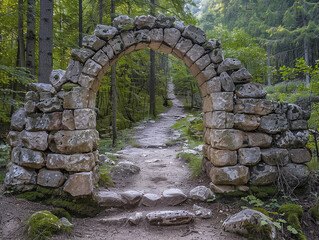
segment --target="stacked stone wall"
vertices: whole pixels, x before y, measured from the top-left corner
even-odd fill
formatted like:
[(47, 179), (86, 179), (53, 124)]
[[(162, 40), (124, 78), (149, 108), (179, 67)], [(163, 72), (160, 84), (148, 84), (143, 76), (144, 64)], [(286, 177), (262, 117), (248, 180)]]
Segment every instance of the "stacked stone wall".
[(203, 169), (210, 176), (214, 191), (222, 191), (226, 188), (244, 190), (247, 184), (261, 185), (270, 184), (276, 180), (280, 167), (290, 181), (300, 183), (304, 181), (307, 170), (304, 163), (311, 159), (310, 152), (304, 148), (308, 140), (307, 120), (310, 114), (294, 104), (276, 103), (266, 98), (266, 93), (259, 84), (249, 83), (253, 76), (235, 59), (224, 59), (221, 42), (214, 39), (206, 40), (206, 33), (193, 25), (186, 26), (181, 22), (175, 22), (175, 18), (160, 15), (156, 18), (152, 16), (138, 16), (134, 20), (127, 16), (119, 16), (113, 22), (113, 26), (97, 25), (93, 35), (83, 37), (83, 48), (71, 50), (72, 59), (65, 70), (52, 70), (50, 84), (32, 83), (31, 87), (32, 91), (27, 92), (24, 107), (12, 115), (11, 130), (8, 136), (8, 141), (12, 148), (11, 159), (5, 181), (6, 187), (19, 191), (29, 190), (38, 185), (47, 187), (60, 188), (74, 196), (88, 195), (92, 193), (94, 184), (98, 179), (99, 158), (97, 149), (98, 143), (98, 133), (96, 129), (95, 98), (102, 79), (108, 68), (122, 56), (148, 47), (174, 56), (182, 60), (195, 78), (200, 88), (203, 99), (204, 123), (205, 128), (204, 139), (206, 144), (203, 149)]

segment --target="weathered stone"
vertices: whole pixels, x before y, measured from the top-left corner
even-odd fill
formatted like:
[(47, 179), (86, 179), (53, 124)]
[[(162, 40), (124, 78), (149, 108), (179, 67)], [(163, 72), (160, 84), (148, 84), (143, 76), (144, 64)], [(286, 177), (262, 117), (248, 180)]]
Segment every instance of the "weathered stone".
[(235, 92), (237, 97), (242, 98), (263, 98), (266, 96), (267, 92), (266, 90), (263, 90), (263, 88), (261, 84), (255, 83), (248, 83), (238, 87)]
[(48, 136), (47, 132), (43, 131), (34, 132), (30, 132), (23, 130), (20, 134), (21, 139), (24, 146), (30, 149), (44, 151), (47, 149), (48, 145)]
[(277, 179), (278, 174), (276, 166), (271, 166), (264, 163), (259, 163), (259, 164), (253, 167), (251, 173), (250, 184), (259, 186), (260, 185), (268, 185), (274, 183)]
[(43, 101), (51, 98), (52, 96), (53, 95), (49, 92), (40, 92), (39, 95), (40, 99), (39, 97), (39, 101)]
[(98, 144), (98, 132), (94, 129), (87, 130), (82, 130), (68, 131), (64, 130), (49, 134), (49, 147), (51, 151), (57, 153), (68, 154), (81, 153), (90, 152), (96, 149)]
[(13, 147), (21, 146), (22, 142), (21, 143), (20, 132), (16, 131), (10, 131), (7, 136), (7, 141), (10, 146)]
[(233, 109), (233, 93), (231, 92), (216, 92), (212, 93), (204, 99), (203, 104), (203, 111), (205, 112), (218, 111), (222, 111), (231, 112)]
[(221, 90), (221, 84), (220, 79), (219, 77), (215, 77), (211, 79), (206, 82), (202, 85), (205, 89), (205, 91), (207, 95), (212, 93), (215, 92), (220, 92)]
[(62, 172), (54, 170), (41, 169), (38, 174), (37, 179), (37, 184), (43, 186), (48, 187), (52, 187), (57, 188), (61, 186), (62, 186), (65, 181), (65, 177)]
[(126, 203), (126, 205), (130, 205), (130, 206), (138, 204), (141, 199), (143, 195), (141, 192), (132, 190), (129, 190), (121, 193), (120, 194)]
[(277, 233), (276, 228), (273, 223), (267, 216), (260, 212), (255, 210), (249, 209), (245, 209), (240, 212), (227, 218), (224, 222), (223, 225), (224, 231), (229, 232), (236, 233), (244, 236), (249, 235), (250, 232), (245, 225), (247, 222), (253, 225), (263, 226), (265, 222), (270, 228), (270, 232), (268, 233), (267, 231), (265, 238), (274, 240), (277, 239)]
[(37, 104), (36, 105), (39, 110), (45, 113), (48, 113), (58, 111), (62, 111), (62, 101), (58, 97), (54, 97), (40, 102)]
[(284, 116), (280, 114), (272, 114), (265, 116), (261, 117), (260, 125), (258, 129), (263, 132), (269, 133), (270, 134), (274, 134), (286, 131), (288, 128), (288, 122), (286, 116)]
[(204, 140), (206, 144), (210, 145), (211, 143), (211, 137), (210, 137), (212, 129), (208, 128), (205, 127), (204, 130)]
[(311, 110), (307, 109), (309, 110), (303, 110), (303, 119), (305, 120), (309, 120), (311, 116)]
[(231, 75), (232, 78), (234, 83), (248, 83), (252, 78), (252, 76), (246, 68), (242, 68), (237, 71), (233, 72)]
[(149, 29), (154, 27), (156, 19), (154, 16), (149, 15), (145, 16), (146, 15), (140, 15), (142, 16), (137, 16), (134, 21), (134, 25), (138, 28), (137, 29), (147, 28)]
[(234, 112), (237, 113), (243, 113), (259, 115), (266, 115), (272, 113), (273, 109), (274, 111), (274, 106), (273, 101), (265, 99), (237, 99), (234, 108)]
[(176, 45), (173, 51), (174, 51), (182, 60), (184, 56), (193, 46), (193, 44), (191, 40), (183, 38), (182, 36)]
[(292, 132), (289, 130), (281, 134), (276, 135), (276, 143), (277, 147), (282, 148), (300, 148), (304, 147), (307, 143), (309, 139), (309, 135), (308, 131), (300, 131)]
[(222, 194), (227, 193), (235, 192), (236, 190), (236, 186), (230, 185), (217, 185), (211, 182), (210, 185), (210, 187), (215, 194), (220, 193)]
[(235, 86), (232, 79), (226, 72), (222, 72), (220, 75), (221, 86), (223, 91), (230, 92), (234, 91), (235, 90)]
[(189, 67), (196, 61), (205, 53), (205, 49), (201, 46), (197, 44), (195, 44), (186, 54), (184, 58), (184, 60), (185, 64)]
[(183, 37), (191, 39), (194, 43), (202, 44), (205, 43), (206, 39), (206, 33), (201, 29), (192, 25), (188, 25), (185, 29), (182, 34)]
[(131, 176), (139, 173), (140, 172), (140, 168), (132, 163), (133, 162), (126, 161), (122, 161), (124, 162), (119, 162), (117, 165), (112, 168), (111, 173), (111, 177), (114, 182), (119, 182), (126, 178), (131, 177)]
[(136, 44), (136, 40), (134, 34), (134, 32), (132, 31), (126, 31), (122, 33), (121, 32), (121, 36), (124, 46), (124, 48), (127, 48), (135, 44)]
[(40, 92), (51, 92), (53, 94), (57, 93), (56, 92), (56, 91), (52, 85), (51, 84), (41, 83), (32, 83), (29, 85), (33, 91)]
[(72, 91), (74, 87), (75, 88), (76, 87), (80, 87), (80, 85), (76, 83), (66, 82), (68, 83), (66, 83), (62, 85), (62, 89), (65, 93), (68, 92)]
[(274, 112), (277, 114), (286, 114), (288, 110), (288, 102), (274, 102)]
[(75, 130), (75, 125), (73, 111), (71, 110), (64, 110), (62, 116), (62, 125), (64, 130)]
[(294, 163), (300, 164), (305, 163), (311, 161), (312, 157), (311, 151), (309, 149), (305, 148), (300, 148), (302, 149), (289, 149), (289, 156), (290, 160)]
[[(39, 94), (37, 92), (33, 91), (28, 91), (27, 93), (26, 91), (25, 100), (26, 102), (30, 100), (31, 101), (35, 102), (39, 101)], [(56, 71), (58, 70), (53, 70)]]
[(210, 39), (206, 41), (203, 46), (204, 46), (205, 49), (209, 51), (219, 48), (222, 48), (222, 45), (221, 40), (217, 39)]
[(202, 166), (201, 164), (202, 170), (205, 174), (206, 173), (207, 176), (209, 176), (210, 171), (212, 167), (214, 167), (212, 163), (207, 157), (207, 156), (203, 158), (202, 161)]
[[(53, 70), (50, 75), (49, 80), (50, 78), (50, 82), (56, 90), (60, 90), (62, 85), (65, 83), (66, 79), (67, 78), (64, 78), (65, 73), (66, 71), (60, 69), (58, 70)], [(35, 99), (34, 101), (36, 101)]]
[(34, 102), (30, 100), (28, 101), (24, 104), (24, 109), (26, 113), (35, 113), (36, 111), (36, 102)]
[(213, 183), (219, 185), (241, 185), (246, 184), (249, 180), (249, 176), (250, 176), (249, 172), (249, 168), (241, 165), (235, 165), (237, 166), (218, 167), (214, 167), (212, 168), (210, 173), (210, 177)]
[(207, 54), (203, 56), (199, 59), (191, 66), (190, 71), (194, 77), (196, 77), (198, 73), (208, 66), (211, 62), (211, 61), (208, 54)]
[(189, 196), (190, 198), (194, 200), (207, 201), (208, 199), (215, 198), (215, 196), (213, 192), (210, 189), (205, 186), (197, 186), (190, 191)]
[(106, 54), (110, 60), (113, 59), (114, 55), (114, 52), (111, 46), (109, 45), (107, 45), (103, 47), (102, 50), (105, 54), (106, 52)]
[(196, 80), (199, 86), (200, 86), (205, 82), (215, 77), (216, 75), (215, 66), (216, 65), (212, 63), (209, 65), (196, 76)]
[(175, 28), (181, 31), (182, 33), (186, 27), (183, 21), (176, 21), (174, 24), (174, 28)]
[(179, 189), (175, 189), (174, 188), (165, 190), (164, 191), (162, 195), (162, 204), (170, 206), (175, 206), (180, 204), (186, 200), (187, 198), (187, 197), (183, 192), (183, 191)]
[(66, 109), (74, 109), (87, 108), (89, 105), (91, 100), (92, 101), (94, 100), (92, 99), (91, 99), (90, 90), (86, 88), (82, 87), (74, 87), (72, 90), (72, 91), (65, 93), (63, 104), (63, 108)]
[(242, 148), (238, 150), (238, 160), (240, 164), (247, 166), (252, 166), (258, 164), (261, 159), (261, 152), (259, 147), (253, 147), (251, 148)]
[(211, 134), (210, 138), (212, 147), (219, 149), (232, 150), (236, 150), (243, 147), (247, 146), (247, 142), (245, 133), (239, 130), (229, 129), (220, 130), (218, 129), (213, 129), (212, 131), (211, 129)]
[[(102, 66), (102, 67), (107, 65), (109, 63), (109, 59), (107, 55), (101, 50), (98, 50), (92, 58), (93, 60)], [(80, 84), (80, 80), (79, 78), (79, 82)]]
[(92, 172), (80, 172), (82, 173), (77, 173), (70, 175), (64, 186), (63, 190), (69, 193), (74, 197), (79, 196), (91, 195), (93, 191), (94, 186), (93, 185), (93, 181)]
[(223, 72), (235, 70), (237, 70), (241, 67), (241, 63), (240, 61), (236, 59), (227, 58), (222, 62), (221, 62), (218, 68), (218, 74), (222, 73)]
[(179, 225), (186, 224), (190, 223), (193, 219), (194, 215), (192, 213), (182, 210), (176, 210), (172, 211), (163, 211), (151, 212), (146, 215), (146, 218), (151, 225), (162, 226)]
[(146, 194), (144, 194), (141, 200), (141, 204), (148, 207), (152, 207), (156, 206), (159, 201), (160, 201), (161, 197), (160, 195), (148, 193)]
[(11, 156), (11, 160), (12, 162), (24, 167), (28, 167), (32, 168), (39, 169), (45, 165), (45, 156), (43, 152), (35, 151), (34, 151), (30, 149), (18, 147), (15, 147), (12, 151)]
[(11, 128), (14, 130), (22, 131), (24, 129), (26, 122), (26, 111), (22, 108), (20, 108), (12, 114), (11, 119)]
[(208, 157), (213, 164), (213, 165), (218, 167), (227, 166), (232, 166), (237, 164), (237, 153), (236, 151), (224, 150), (220, 150), (212, 148), (210, 148)]
[(308, 122), (305, 120), (296, 120), (294, 121), (290, 121), (289, 126), (290, 124), (290, 130), (307, 130), (308, 128)]
[(83, 68), (82, 73), (95, 77), (98, 75), (102, 68), (102, 66), (94, 61), (90, 59), (85, 63), (85, 64)]
[(120, 194), (110, 191), (98, 191), (94, 196), (95, 199), (99, 205), (99, 206), (108, 207), (121, 207), (125, 205), (125, 201)]
[(282, 168), (282, 173), (286, 183), (292, 188), (300, 187), (305, 185), (307, 183), (308, 177), (310, 173), (309, 168), (307, 165), (303, 164), (288, 163), (287, 165)]
[(234, 125), (235, 127), (245, 131), (251, 131), (255, 130), (259, 127), (260, 123), (260, 118), (259, 116), (244, 114), (235, 114), (234, 119)]
[[(98, 24), (95, 29), (93, 34), (100, 38), (107, 40), (108, 40), (114, 37), (118, 32), (117, 28), (115, 27)], [(96, 51), (97, 50), (101, 48), (105, 43), (103, 40), (96, 38), (92, 39), (94, 38), (86, 40), (88, 41), (88, 45), (87, 47), (91, 48)], [(85, 44), (84, 46), (86, 46)], [(114, 20), (115, 22), (115, 19)], [(84, 42), (84, 39), (83, 40)]]
[(266, 148), (271, 146), (273, 138), (269, 135), (264, 133), (246, 133), (246, 134), (248, 138), (248, 146), (251, 147), (255, 147)]
[(83, 64), (81, 62), (77, 61), (71, 60), (68, 65), (64, 76), (61, 81), (61, 84), (59, 85), (63, 85), (67, 80), (73, 82), (73, 83), (77, 83), (78, 81), (78, 79), (81, 73), (83, 68)]
[(144, 217), (143, 218), (143, 213), (139, 212), (137, 212), (135, 213), (129, 217), (128, 221), (130, 225), (136, 226), (137, 225), (142, 222)]
[(164, 43), (166, 43), (169, 47), (174, 48), (174, 47), (177, 43), (180, 38), (181, 34), (180, 31), (174, 28), (165, 28), (164, 31)]
[(96, 127), (96, 114), (94, 110), (92, 109), (75, 109), (74, 112), (74, 117), (75, 129), (79, 130), (84, 129), (95, 129)]
[(11, 163), (8, 167), (8, 172), (7, 172), (5, 177), (4, 182), (7, 188), (17, 191), (27, 191), (31, 190), (35, 187), (37, 174), (36, 174), (35, 170), (29, 170), (23, 167)]
[(118, 35), (116, 36), (110, 40), (109, 39), (109, 44), (112, 48), (114, 52), (116, 55), (123, 51), (124, 49), (124, 44), (120, 36), (121, 35)]
[(171, 17), (163, 15), (164, 14), (159, 14), (155, 22), (155, 27), (162, 28), (170, 28), (174, 25), (175, 19), (175, 17)]
[(26, 125), (25, 129), (28, 131), (47, 131), (60, 130), (62, 127), (62, 112), (52, 112), (54, 113), (42, 114), (30, 114), (26, 119)]
[(149, 44), (151, 42), (150, 31), (146, 29), (141, 29), (143, 30), (135, 31), (134, 32), (135, 37), (137, 44), (135, 50), (138, 50), (146, 48)]
[(95, 157), (93, 153), (86, 153), (82, 154), (74, 154), (70, 155), (56, 154), (48, 154), (47, 157), (46, 167), (49, 169), (64, 169), (71, 172), (75, 172), (84, 171), (88, 172), (92, 170), (94, 168), (95, 164)]
[(73, 59), (81, 62), (84, 63), (91, 57), (96, 53), (92, 50), (87, 48), (83, 48), (81, 49), (72, 49), (71, 51), (71, 55), (73, 58)]
[[(106, 42), (96, 36), (96, 34), (95, 30), (94, 33), (95, 35), (88, 35), (83, 37), (82, 45), (85, 47), (89, 48), (95, 51), (99, 50), (101, 48), (105, 45)], [(96, 30), (100, 27), (104, 25), (97, 25)], [(98, 35), (102, 32), (106, 34), (103, 29), (102, 31), (99, 31)], [(107, 27), (109, 27), (108, 25)]]
[(288, 120), (290, 120), (290, 121), (303, 119), (303, 111), (301, 107), (295, 104), (288, 104), (288, 108), (287, 115)]
[(193, 210), (195, 211), (195, 215), (200, 217), (204, 219), (208, 219), (212, 217), (212, 211), (209, 209), (201, 207), (195, 204), (193, 206)]
[(164, 33), (163, 29), (159, 28), (154, 28), (156, 29), (151, 29), (149, 34), (150, 36), (150, 41), (151, 41), (150, 45), (149, 45), (151, 49), (156, 50), (158, 50), (160, 46), (161, 45), (164, 38)]
[(204, 126), (215, 129), (226, 129), (233, 128), (234, 124), (234, 114), (223, 111), (216, 111), (212, 112), (206, 112), (204, 115)]
[(222, 62), (224, 59), (224, 54), (222, 48), (217, 48), (213, 50), (210, 53), (210, 57), (212, 62), (217, 64)]
[(289, 162), (288, 153), (287, 149), (274, 148), (271, 148), (267, 149), (262, 149), (261, 152), (261, 156), (263, 161), (269, 165), (280, 166), (284, 166)]
[(128, 217), (126, 216), (114, 216), (112, 217), (108, 217), (100, 219), (99, 222), (105, 225), (110, 226), (112, 225), (117, 226), (122, 226), (127, 224), (128, 222)]
[[(115, 27), (119, 30), (129, 30), (133, 28), (134, 26), (134, 20), (128, 16), (126, 15), (121, 15), (117, 17), (113, 20), (113, 26)], [(115, 34), (112, 36), (113, 37)]]

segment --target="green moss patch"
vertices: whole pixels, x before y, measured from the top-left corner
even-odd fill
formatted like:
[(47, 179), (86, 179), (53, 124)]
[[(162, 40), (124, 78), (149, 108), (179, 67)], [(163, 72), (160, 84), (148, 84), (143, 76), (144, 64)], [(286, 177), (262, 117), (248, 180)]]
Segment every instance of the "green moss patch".
[(275, 186), (271, 185), (272, 186), (251, 186), (250, 189), (251, 194), (252, 194), (258, 198), (268, 198), (273, 197), (276, 193), (277, 192), (277, 188)]
[(288, 225), (287, 229), (291, 229), (291, 232), (297, 236), (298, 240), (306, 240), (306, 238), (303, 233), (302, 230), (301, 226), (300, 221), (303, 216), (303, 210), (301, 206), (296, 204), (284, 204), (286, 205), (282, 205), (279, 209), (279, 213), (284, 214), (284, 217), (287, 221), (290, 226), (290, 228)]
[(313, 218), (317, 221), (319, 221), (319, 200), (316, 205), (315, 205), (310, 209), (310, 213)]
[(245, 237), (252, 240), (271, 240), (271, 228), (268, 224), (264, 225), (253, 224), (246, 220), (244, 223), (244, 228), (247, 229), (248, 234)]
[(28, 234), (29, 239), (36, 240), (48, 239), (52, 237), (53, 234), (62, 231), (71, 232), (72, 228), (61, 223), (58, 217), (52, 214), (51, 212), (47, 211), (40, 211), (35, 213), (27, 220), (27, 224)]
[(82, 197), (74, 197), (60, 189), (54, 189), (41, 187), (37, 187), (36, 191), (31, 191), (27, 192), (17, 195), (18, 198), (22, 198), (31, 201), (39, 202), (45, 204), (51, 205), (58, 208), (62, 208), (66, 210), (75, 216), (80, 217), (93, 217), (103, 209), (95, 202), (92, 196)]
[(70, 83), (66, 83), (62, 85), (62, 89), (66, 92), (68, 92), (72, 90), (74, 86), (75, 87), (79, 87), (79, 85), (78, 84)]
[(64, 217), (70, 222), (72, 222), (72, 218), (68, 211), (64, 210), (66, 209), (61, 208), (57, 208), (53, 210), (52, 209), (51, 213), (56, 216), (60, 219), (60, 218)]

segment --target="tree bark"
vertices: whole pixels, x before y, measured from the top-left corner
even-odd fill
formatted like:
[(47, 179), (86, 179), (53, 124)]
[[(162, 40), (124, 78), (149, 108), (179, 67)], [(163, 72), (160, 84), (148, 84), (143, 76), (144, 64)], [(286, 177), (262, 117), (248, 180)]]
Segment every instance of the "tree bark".
[(267, 85), (270, 86), (271, 86), (271, 73), (270, 69), (271, 65), (271, 46), (268, 42), (267, 47)]
[(26, 67), (25, 56), (25, 46), (24, 39), (23, 22), (23, 16), (24, 2), (23, 0), (19, 0), (18, 5), (18, 37), (19, 53), (19, 57), (20, 67)]
[(27, 38), (26, 49), (26, 66), (30, 71), (33, 74), (35, 74), (35, 40), (36, 42), (35, 33), (35, 0), (28, 0), (27, 3), (27, 33), (26, 40)]
[[(149, 86), (150, 104), (150, 113), (149, 111), (150, 116), (155, 117), (156, 117), (156, 113), (155, 86), (156, 79), (155, 78), (155, 54), (154, 50), (150, 49), (150, 69)], [(151, 0), (150, 3), (150, 10), (151, 8), (150, 14), (154, 16), (155, 14), (155, 0)]]
[(40, 0), (40, 20), (39, 43), (39, 66), (38, 81), (41, 83), (49, 83), (49, 77), (51, 73), (53, 64), (52, 60), (53, 54), (53, 0)]
[[(116, 64), (113, 64), (111, 68), (111, 82), (112, 100), (112, 125), (113, 141), (113, 146), (115, 146), (117, 139), (117, 121), (116, 123), (117, 117), (117, 96), (116, 91), (117, 93), (116, 86)], [(115, 0), (112, 0), (111, 3), (111, 21), (113, 21), (115, 17)]]
[(83, 26), (82, 21), (83, 23), (82, 12), (83, 14), (82, 5), (82, 0), (79, 0), (79, 48), (83, 47), (82, 46), (82, 38), (83, 38), (82, 34), (83, 30)]
[[(308, 67), (309, 67), (309, 47), (307, 42), (305, 38), (304, 40), (304, 52), (305, 62)], [(310, 84), (310, 75), (308, 71), (306, 74), (306, 86), (309, 86)]]
[(103, 0), (99, 0), (99, 24), (102, 24), (103, 18)]

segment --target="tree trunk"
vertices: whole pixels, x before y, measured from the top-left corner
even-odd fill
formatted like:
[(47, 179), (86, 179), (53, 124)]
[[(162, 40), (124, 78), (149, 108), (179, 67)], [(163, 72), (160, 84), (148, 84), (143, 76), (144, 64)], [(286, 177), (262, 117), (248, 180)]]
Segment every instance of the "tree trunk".
[(102, 24), (103, 16), (103, 0), (99, 0), (99, 24)]
[[(150, 49), (150, 70), (149, 85), (150, 103), (150, 116), (156, 117), (156, 112), (155, 105), (156, 107), (155, 96), (155, 80), (156, 82), (155, 75), (155, 54), (154, 50)], [(150, 7), (151, 11), (150, 14), (154, 16), (155, 14), (155, 0), (151, 0), (150, 3), (151, 4)]]
[(267, 69), (268, 67), (267, 72), (267, 85), (270, 86), (271, 86), (271, 69), (270, 71), (271, 63), (271, 46), (268, 42), (267, 47)]
[(38, 81), (41, 83), (49, 83), (49, 77), (51, 73), (52, 69), (53, 46), (53, 0), (40, 0), (40, 20), (39, 43), (39, 66)]
[(82, 14), (83, 13), (82, 6), (82, 0), (79, 0), (79, 48), (83, 47), (82, 46), (82, 41), (83, 35), (82, 37), (83, 28), (82, 19), (83, 21)]
[(18, 37), (19, 53), (19, 57), (20, 67), (26, 67), (25, 56), (25, 46), (24, 39), (23, 22), (23, 16), (24, 2), (23, 0), (19, 0), (18, 5)]
[[(113, 146), (115, 146), (117, 139), (117, 122), (116, 124), (117, 116), (117, 96), (116, 91), (117, 93), (116, 86), (116, 64), (113, 64), (111, 68), (111, 82), (112, 100), (112, 124), (113, 142)], [(115, 17), (115, 0), (112, 0), (111, 3), (111, 21), (113, 21)]]
[[(308, 67), (309, 67), (309, 47), (307, 42), (305, 38), (304, 40), (304, 52), (305, 62)], [(310, 84), (310, 75), (308, 71), (306, 74), (306, 86), (309, 86)]]
[(35, 0), (28, 0), (27, 3), (27, 33), (26, 40), (27, 38), (26, 47), (26, 66), (30, 71), (33, 74), (35, 74), (35, 40), (36, 42), (35, 33)]

